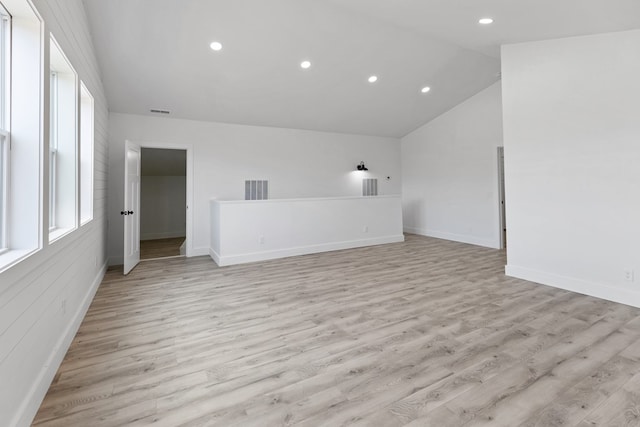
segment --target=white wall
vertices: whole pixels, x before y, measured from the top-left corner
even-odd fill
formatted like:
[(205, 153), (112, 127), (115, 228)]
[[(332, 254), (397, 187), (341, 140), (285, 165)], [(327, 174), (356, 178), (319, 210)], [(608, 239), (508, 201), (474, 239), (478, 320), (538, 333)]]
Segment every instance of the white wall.
[[(209, 215), (209, 200), (213, 198), (230, 199), (244, 199), (244, 179), (268, 179), (270, 199), (312, 197), (357, 196), (361, 194), (361, 174), (353, 173), (356, 164), (363, 160), (371, 171), (366, 175), (379, 179), (379, 194), (400, 194), (400, 145), (397, 139), (300, 130), (226, 124), (110, 113), (109, 121), (110, 154), (109, 165), (109, 200), (110, 206), (109, 249), (110, 263), (115, 264), (122, 263), (123, 243), (123, 223), (119, 213), (123, 201), (124, 140), (159, 147), (175, 148), (179, 145), (192, 147), (194, 161), (193, 170), (193, 231), (192, 254), (205, 255), (209, 253), (210, 220)], [(388, 182), (386, 176), (392, 177)]]
[(402, 138), (402, 184), (404, 229), (408, 232), (496, 248), (500, 248), (497, 147), (502, 145), (502, 125), (501, 88), (498, 82), (413, 132)]
[(186, 232), (186, 176), (158, 176), (142, 175), (141, 180), (140, 203), (140, 223), (141, 227), (140, 236), (141, 240), (159, 239), (177, 237), (184, 237)]
[[(45, 240), (43, 248), (30, 257), (0, 274), (0, 425), (29, 425), (36, 412), (89, 304), (106, 268), (106, 219), (107, 137), (107, 107), (83, 7), (81, 0), (33, 0), (46, 25), (45, 29), (52, 32), (79, 75), (95, 98), (95, 171), (94, 220), (50, 245)], [(49, 34), (45, 32), (45, 50), (48, 46)], [(48, 230), (41, 230), (42, 236), (47, 236)], [(48, 116), (47, 104), (42, 115)], [(48, 72), (42, 74), (48, 79)]]
[(258, 261), (328, 251), (404, 241), (400, 195), (391, 196), (291, 199), (285, 200), (235, 201), (211, 201), (211, 256), (219, 266)]
[[(640, 307), (640, 78), (640, 30), (505, 46), (502, 50), (508, 244), (507, 274), (526, 279)], [(635, 282), (625, 281), (624, 269), (635, 269)]]

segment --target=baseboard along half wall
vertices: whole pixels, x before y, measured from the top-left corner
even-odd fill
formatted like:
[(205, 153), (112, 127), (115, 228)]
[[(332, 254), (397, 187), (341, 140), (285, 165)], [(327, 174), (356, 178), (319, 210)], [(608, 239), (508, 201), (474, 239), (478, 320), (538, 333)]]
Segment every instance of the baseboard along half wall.
[(221, 256), (212, 249), (209, 250), (209, 254), (214, 261), (219, 266), (226, 266), (274, 259), (339, 250), (369, 246), (402, 242), (404, 241), (404, 235), (397, 235), (393, 236), (379, 237), (376, 238), (326, 243), (301, 247), (285, 248), (274, 250)]

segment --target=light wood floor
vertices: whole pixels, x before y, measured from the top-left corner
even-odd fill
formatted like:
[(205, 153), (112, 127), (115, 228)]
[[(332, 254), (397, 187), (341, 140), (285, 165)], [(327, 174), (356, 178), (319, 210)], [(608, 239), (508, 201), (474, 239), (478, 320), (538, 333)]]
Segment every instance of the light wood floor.
[(185, 240), (185, 237), (173, 238), (149, 240), (140, 241), (140, 260), (177, 256), (180, 256), (180, 247)]
[(503, 276), (504, 252), (423, 237), (408, 235), (405, 243), (334, 252), (218, 269), (208, 257), (144, 262), (125, 278), (116, 270), (109, 271), (39, 411), (34, 424), (46, 426), (210, 426), (351, 425), (362, 426), (631, 426), (640, 424), (640, 310)]

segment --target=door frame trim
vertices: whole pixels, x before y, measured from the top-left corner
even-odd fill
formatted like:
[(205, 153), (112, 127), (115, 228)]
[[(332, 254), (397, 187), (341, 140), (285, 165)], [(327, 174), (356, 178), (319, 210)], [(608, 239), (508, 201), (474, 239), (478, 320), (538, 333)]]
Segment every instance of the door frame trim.
[(498, 212), (499, 220), (498, 218), (499, 228), (499, 249), (505, 249), (505, 240), (506, 206), (506, 188), (504, 164), (504, 146), (497, 146), (497, 159), (498, 191)]
[[(126, 140), (125, 147), (127, 142), (134, 143), (142, 148), (163, 149), (185, 150), (187, 162), (186, 169), (186, 237), (185, 256), (189, 257), (193, 256), (193, 213), (194, 209), (193, 200), (193, 144), (178, 144), (154, 142), (145, 142), (130, 140)], [(140, 219), (138, 215), (138, 222)]]

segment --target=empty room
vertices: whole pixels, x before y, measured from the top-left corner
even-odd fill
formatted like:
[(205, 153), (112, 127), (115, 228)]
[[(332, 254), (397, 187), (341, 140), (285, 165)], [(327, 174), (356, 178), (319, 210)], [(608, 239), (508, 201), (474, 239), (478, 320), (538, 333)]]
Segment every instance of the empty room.
[(0, 426), (540, 426), (640, 426), (640, 1), (629, 0), (0, 0)]

